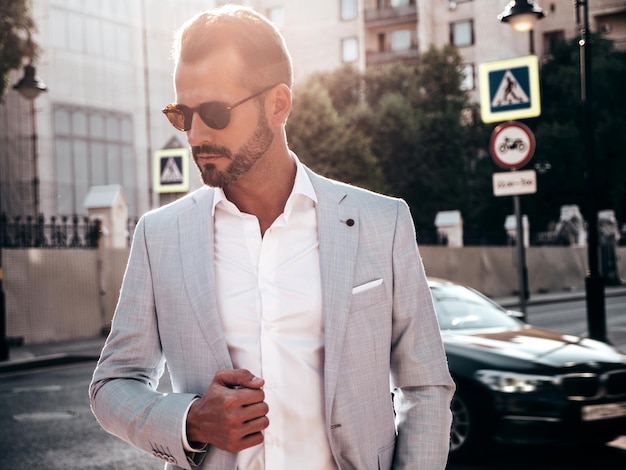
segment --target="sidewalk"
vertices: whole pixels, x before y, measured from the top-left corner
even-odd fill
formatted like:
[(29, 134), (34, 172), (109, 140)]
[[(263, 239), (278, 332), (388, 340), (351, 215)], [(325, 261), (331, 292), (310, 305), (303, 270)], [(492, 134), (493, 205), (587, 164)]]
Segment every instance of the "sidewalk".
[(105, 337), (97, 337), (90, 339), (81, 339), (69, 341), (20, 345), (10, 345), (9, 359), (5, 361), (0, 361), (0, 375), (6, 373), (24, 371), (38, 368), (69, 364), (79, 362), (97, 361), (105, 341)]
[[(570, 291), (552, 292), (531, 295), (530, 299), (527, 300), (527, 305), (538, 305), (559, 302), (566, 300), (580, 300), (585, 298), (586, 294), (584, 289)], [(519, 307), (520, 300), (518, 296), (509, 296), (505, 297), (495, 298), (493, 300), (506, 308), (514, 309)], [(605, 287), (605, 297), (626, 296), (626, 285), (622, 285), (618, 286), (609, 286)]]
[[(11, 345), (9, 359), (5, 361), (0, 361), (0, 374), (73, 363), (89, 361), (97, 361), (105, 340), (104, 336), (90, 339), (81, 339), (70, 341), (23, 345), (19, 346)], [(566, 300), (577, 300), (585, 298), (585, 290), (554, 292), (539, 294), (533, 294), (526, 305), (551, 303)], [(493, 299), (504, 307), (514, 309), (519, 306), (519, 297), (511, 296)], [(605, 287), (605, 297), (626, 296), (626, 284), (625, 286)]]

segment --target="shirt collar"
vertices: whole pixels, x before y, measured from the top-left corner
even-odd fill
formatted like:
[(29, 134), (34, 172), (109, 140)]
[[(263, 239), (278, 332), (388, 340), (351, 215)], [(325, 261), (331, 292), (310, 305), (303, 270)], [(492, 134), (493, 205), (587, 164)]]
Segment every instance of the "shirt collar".
[[(290, 212), (296, 195), (301, 195), (309, 199), (314, 203), (317, 203), (317, 197), (311, 181), (303, 165), (298, 158), (293, 152), (290, 152), (291, 157), (293, 158), (296, 164), (296, 174), (293, 188), (285, 207), (285, 213)], [(230, 203), (221, 187), (216, 187), (214, 190), (214, 194), (212, 210), (212, 216), (214, 216), (216, 206), (221, 203)]]

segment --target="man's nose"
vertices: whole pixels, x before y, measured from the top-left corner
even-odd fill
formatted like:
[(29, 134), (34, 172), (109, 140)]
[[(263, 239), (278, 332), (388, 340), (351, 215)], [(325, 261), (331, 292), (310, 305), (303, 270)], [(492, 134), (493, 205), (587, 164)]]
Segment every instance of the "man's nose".
[(191, 122), (191, 126), (187, 133), (187, 137), (188, 143), (192, 146), (199, 145), (205, 142), (213, 142), (214, 136), (214, 130), (205, 124), (200, 117), (197, 112), (193, 111)]

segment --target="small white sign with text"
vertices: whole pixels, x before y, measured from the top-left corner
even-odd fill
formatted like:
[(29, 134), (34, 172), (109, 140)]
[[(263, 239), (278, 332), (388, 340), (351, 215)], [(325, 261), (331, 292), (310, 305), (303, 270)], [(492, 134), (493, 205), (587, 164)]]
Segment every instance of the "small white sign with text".
[(524, 171), (517, 171), (493, 173), (492, 177), (493, 181), (493, 190), (494, 196), (506, 196), (526, 194), (534, 194), (537, 190), (536, 170), (526, 170)]

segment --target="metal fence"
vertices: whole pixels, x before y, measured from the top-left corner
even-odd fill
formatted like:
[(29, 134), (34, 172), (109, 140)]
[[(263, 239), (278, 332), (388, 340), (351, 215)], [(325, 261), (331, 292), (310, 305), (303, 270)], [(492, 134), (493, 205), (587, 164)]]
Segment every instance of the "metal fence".
[[(85, 216), (51, 216), (47, 222), (42, 214), (35, 223), (32, 216), (15, 216), (12, 221), (4, 214), (0, 214), (0, 248), (97, 248), (101, 233), (101, 224), (99, 220), (91, 220)], [(478, 232), (465, 230), (463, 234), (463, 246), (513, 246), (517, 243), (504, 230), (495, 232), (483, 231)], [(552, 246), (559, 245), (566, 246), (572, 243), (554, 232), (535, 232), (530, 234), (530, 246)], [(418, 241), (422, 245), (433, 245), (448, 246), (448, 241), (446, 235), (435, 228), (417, 228)], [(127, 242), (130, 247), (135, 227), (138, 221), (136, 218), (127, 220)], [(626, 231), (616, 243), (616, 245), (626, 245)]]
[(99, 220), (91, 220), (87, 217), (71, 216), (51, 216), (47, 222), (42, 214), (36, 220), (31, 216), (23, 217), (15, 216), (12, 221), (4, 214), (0, 214), (0, 247), (5, 248), (97, 248), (101, 232)]
[[(504, 230), (498, 231), (475, 231), (465, 230), (463, 233), (463, 246), (516, 246), (516, 237), (509, 234)], [(562, 234), (554, 232), (529, 232), (529, 246), (570, 246), (574, 244), (572, 240)], [(448, 241), (446, 235), (435, 228), (417, 228), (417, 237), (420, 245), (439, 245), (448, 246)], [(620, 236), (614, 243), (618, 246), (626, 246), (626, 230)]]

